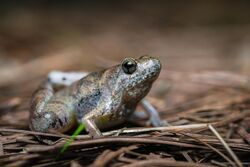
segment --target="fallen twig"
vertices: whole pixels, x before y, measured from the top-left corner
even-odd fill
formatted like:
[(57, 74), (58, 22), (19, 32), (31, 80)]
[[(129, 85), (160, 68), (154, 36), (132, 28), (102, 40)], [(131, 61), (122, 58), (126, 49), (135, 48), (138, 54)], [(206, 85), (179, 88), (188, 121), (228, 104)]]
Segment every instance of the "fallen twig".
[(180, 162), (166, 160), (162, 159), (161, 160), (157, 159), (158, 160), (148, 160), (138, 161), (128, 165), (124, 165), (123, 167), (136, 167), (153, 166), (158, 166), (175, 167), (215, 167), (211, 165), (200, 164), (188, 162), (182, 162), (178, 161)]
[(213, 127), (212, 125), (207, 126), (209, 127), (209, 128), (214, 134), (221, 142), (230, 155), (234, 160), (239, 167), (243, 167), (242, 163), (231, 149), (220, 135)]

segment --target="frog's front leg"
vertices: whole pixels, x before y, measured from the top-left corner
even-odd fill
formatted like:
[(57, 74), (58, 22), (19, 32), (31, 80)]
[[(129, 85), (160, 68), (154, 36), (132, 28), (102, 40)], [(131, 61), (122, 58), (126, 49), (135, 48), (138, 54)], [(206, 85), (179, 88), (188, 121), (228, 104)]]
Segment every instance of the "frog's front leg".
[(88, 130), (89, 135), (94, 138), (98, 138), (102, 136), (102, 135), (101, 131), (100, 131), (92, 118), (89, 118), (87, 117), (82, 119), (82, 123), (85, 125), (86, 129), (87, 132)]
[[(102, 134), (99, 129), (95, 121), (99, 118), (100, 118), (100, 113), (105, 110), (101, 107), (97, 108), (96, 107), (98, 96), (97, 98), (98, 94), (93, 94), (94, 99), (92, 96), (82, 97), (82, 98), (79, 102), (76, 107), (76, 114), (77, 120), (79, 124), (83, 124), (85, 126), (85, 130), (89, 133), (90, 136), (94, 138), (98, 138), (102, 136)], [(99, 106), (103, 106), (105, 105), (101, 105)]]

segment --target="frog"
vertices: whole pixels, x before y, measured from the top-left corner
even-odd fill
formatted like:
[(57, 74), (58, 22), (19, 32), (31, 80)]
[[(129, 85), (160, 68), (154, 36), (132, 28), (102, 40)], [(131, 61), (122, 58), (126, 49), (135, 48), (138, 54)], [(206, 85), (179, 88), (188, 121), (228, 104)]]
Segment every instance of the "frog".
[[(162, 67), (160, 60), (156, 58), (148, 56), (142, 56), (138, 58), (126, 58), (119, 64), (106, 69), (86, 74), (77, 74), (77, 77), (70, 77), (72, 78), (76, 78), (69, 82), (67, 80), (67, 86), (55, 92), (55, 82), (50, 78), (43, 82), (33, 94), (31, 99), (29, 126), (32, 131), (42, 132), (63, 133), (68, 131), (78, 124), (82, 124), (89, 135), (93, 138), (97, 138), (102, 136), (101, 130), (116, 126), (124, 122), (135, 115), (135, 111), (138, 104), (149, 92), (153, 84), (159, 76)], [(158, 114), (148, 113), (152, 118), (149, 120), (158, 120), (151, 123), (155, 126), (163, 126), (164, 121), (160, 121)], [(67, 77), (63, 77), (62, 82), (68, 79)]]

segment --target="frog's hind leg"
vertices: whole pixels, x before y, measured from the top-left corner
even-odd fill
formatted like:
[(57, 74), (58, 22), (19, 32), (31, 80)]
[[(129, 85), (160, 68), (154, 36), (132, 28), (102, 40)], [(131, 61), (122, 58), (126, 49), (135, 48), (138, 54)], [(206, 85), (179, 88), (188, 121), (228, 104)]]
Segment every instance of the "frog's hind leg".
[[(31, 99), (30, 117), (29, 126), (31, 130), (36, 131), (44, 132), (45, 126), (48, 124), (44, 121), (40, 121), (43, 119), (40, 119), (41, 117), (46, 115), (46, 113), (44, 110), (45, 107), (50, 99), (53, 97), (54, 93), (53, 85), (49, 82), (48, 81), (44, 81), (33, 94)], [(36, 136), (39, 140), (44, 142), (46, 143), (50, 143), (50, 140), (45, 139), (40, 137), (41, 136)]]
[(153, 107), (151, 103), (144, 99), (142, 99), (141, 103), (143, 107), (144, 107), (146, 112), (149, 116), (149, 121), (152, 125), (156, 127), (165, 126), (169, 126), (168, 122), (166, 120), (162, 120), (159, 115), (158, 111)]
[(72, 84), (74, 82), (78, 80), (79, 80), (89, 74), (86, 72), (69, 72), (55, 71), (51, 71), (48, 75), (48, 80), (54, 85), (59, 85), (68, 86)]
[(45, 106), (49, 100), (53, 97), (54, 93), (53, 85), (49, 82), (48, 81), (44, 81), (33, 94), (31, 100), (32, 98), (31, 102), (30, 117), (31, 119), (36, 116), (41, 114), (42, 113)]
[[(66, 96), (62, 96), (55, 98), (54, 93), (54, 84), (49, 81), (44, 81), (34, 93), (32, 97), (30, 112), (30, 123), (29, 125), (31, 130), (41, 132), (61, 133), (65, 132), (75, 125), (76, 121), (74, 116), (74, 112), (73, 99), (70, 97)], [(43, 138), (38, 137), (39, 140), (44, 142), (49, 143), (49, 141), (43, 137)]]

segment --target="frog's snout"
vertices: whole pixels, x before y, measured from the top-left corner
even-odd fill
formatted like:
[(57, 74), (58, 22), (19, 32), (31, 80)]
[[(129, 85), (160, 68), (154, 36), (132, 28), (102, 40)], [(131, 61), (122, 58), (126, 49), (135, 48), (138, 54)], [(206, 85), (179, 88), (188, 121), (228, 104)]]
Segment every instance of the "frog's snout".
[(147, 81), (153, 81), (158, 78), (159, 74), (161, 70), (161, 63), (159, 59), (152, 57), (147, 56), (143, 56), (138, 59), (137, 60), (139, 64), (140, 67), (138, 72), (143, 76), (143, 80), (144, 79)]
[(152, 57), (147, 56), (143, 56), (139, 58), (138, 61), (142, 64), (144, 68), (150, 69), (154, 71), (160, 71), (161, 69), (161, 63), (159, 59)]
[(160, 60), (156, 58), (152, 58), (154, 71), (159, 72), (161, 71), (161, 65), (162, 67)]
[(147, 75), (149, 75), (153, 78), (157, 78), (161, 70), (161, 64), (160, 60), (156, 58), (150, 57), (150, 58), (147, 62), (148, 66), (148, 70), (149, 74)]

